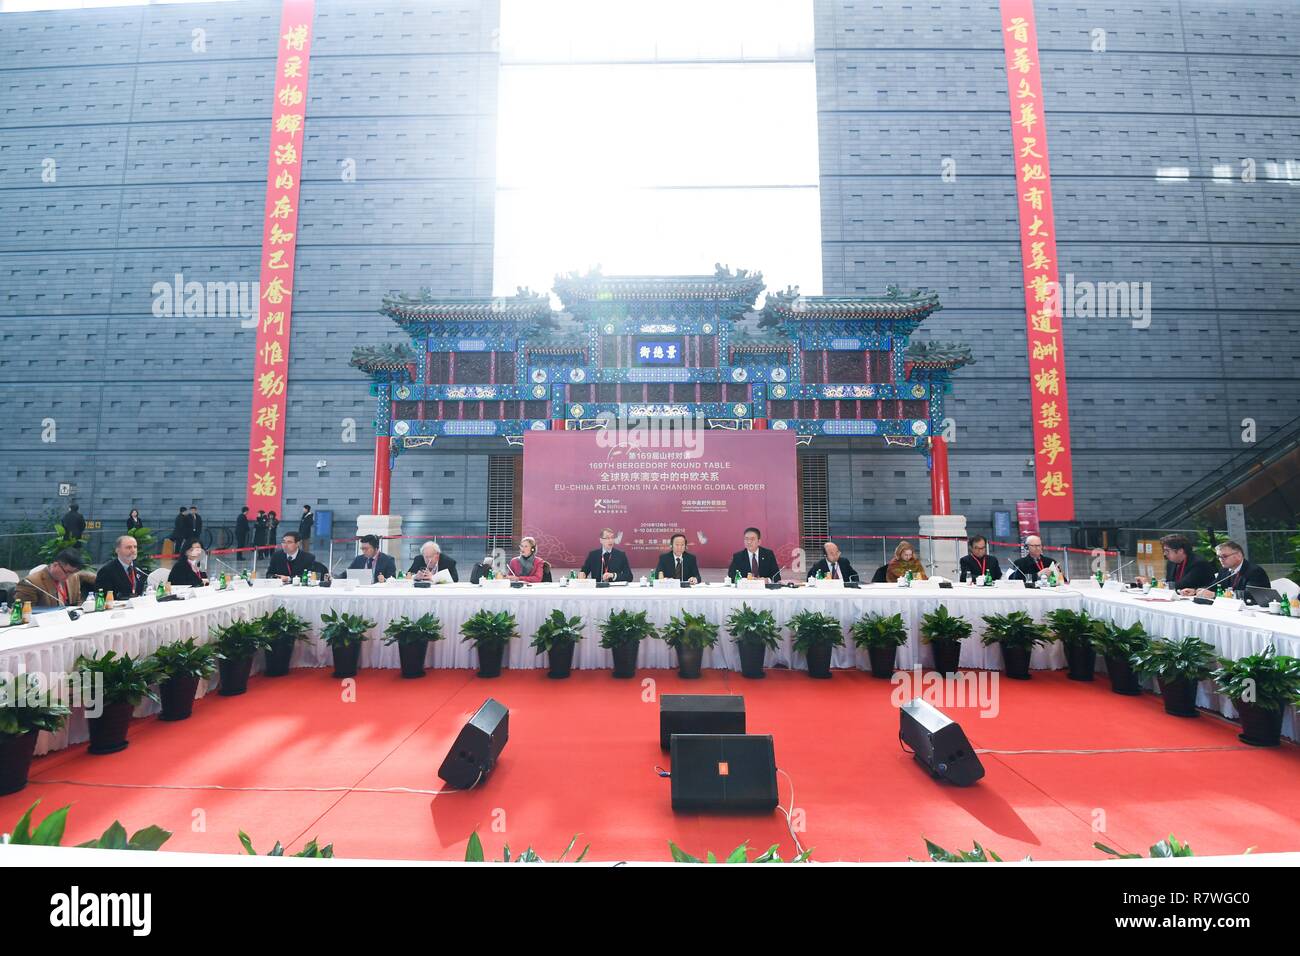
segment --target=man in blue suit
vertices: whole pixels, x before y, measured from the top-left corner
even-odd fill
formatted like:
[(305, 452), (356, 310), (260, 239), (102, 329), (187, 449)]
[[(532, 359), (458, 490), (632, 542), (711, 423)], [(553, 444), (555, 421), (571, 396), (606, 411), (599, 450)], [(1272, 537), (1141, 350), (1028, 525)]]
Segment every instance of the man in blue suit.
[[(372, 583), (381, 583), (385, 580), (396, 576), (396, 563), (394, 557), (379, 550), (380, 544), (379, 538), (374, 535), (364, 535), (359, 540), (362, 553), (355, 558), (346, 570), (369, 570)], [(362, 575), (357, 576), (364, 579)]]

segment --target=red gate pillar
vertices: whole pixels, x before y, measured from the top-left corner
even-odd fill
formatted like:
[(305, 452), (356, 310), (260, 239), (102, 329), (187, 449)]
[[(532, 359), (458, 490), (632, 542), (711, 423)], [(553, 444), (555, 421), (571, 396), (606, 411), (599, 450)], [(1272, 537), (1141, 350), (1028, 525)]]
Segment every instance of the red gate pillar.
[(385, 515), (389, 514), (391, 481), (390, 452), (391, 440), (389, 436), (377, 436), (375, 440), (374, 475), (372, 490), (372, 515)]
[(932, 515), (950, 515), (949, 475), (947, 447), (945, 438), (937, 436), (931, 439), (931, 479)]

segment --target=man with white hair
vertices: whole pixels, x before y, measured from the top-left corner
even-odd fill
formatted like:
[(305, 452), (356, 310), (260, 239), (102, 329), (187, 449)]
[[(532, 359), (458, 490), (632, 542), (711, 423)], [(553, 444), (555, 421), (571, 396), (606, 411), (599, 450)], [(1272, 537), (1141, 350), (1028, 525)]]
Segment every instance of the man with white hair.
[(1064, 569), (1050, 558), (1044, 555), (1041, 539), (1038, 535), (1029, 535), (1025, 541), (1027, 555), (1012, 562), (1013, 571), (1008, 575), (1008, 579), (1022, 579), (1032, 582), (1047, 575), (1053, 568), (1062, 581), (1067, 580)]
[(458, 574), (455, 561), (443, 554), (437, 542), (433, 541), (427, 541), (421, 547), (420, 553), (413, 561), (408, 572), (418, 580), (430, 580), (440, 571), (447, 570), (453, 582), (458, 582)]
[(96, 575), (95, 589), (101, 591), (113, 591), (116, 598), (124, 599), (141, 595), (145, 589), (147, 573), (136, 565), (138, 546), (136, 538), (130, 535), (122, 535), (115, 541), (115, 557), (102, 567)]

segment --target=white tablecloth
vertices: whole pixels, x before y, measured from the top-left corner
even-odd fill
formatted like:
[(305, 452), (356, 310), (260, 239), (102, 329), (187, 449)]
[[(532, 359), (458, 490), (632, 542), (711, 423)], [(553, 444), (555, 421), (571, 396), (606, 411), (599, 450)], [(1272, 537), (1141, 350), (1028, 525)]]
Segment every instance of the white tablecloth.
[[(78, 654), (112, 651), (143, 657), (164, 643), (193, 636), (204, 642), (213, 627), (284, 605), (312, 622), (312, 639), (295, 647), (293, 666), (329, 666), (332, 652), (319, 639), (320, 615), (329, 609), (362, 614), (378, 623), (362, 650), (361, 667), (399, 667), (397, 646), (382, 644), (384, 626), (393, 618), (434, 612), (442, 623), (444, 639), (429, 646), (427, 667), (476, 668), (476, 652), (460, 638), (459, 627), (478, 609), (511, 611), (518, 619), (520, 636), (511, 643), (505, 659), (509, 668), (546, 667), (546, 655), (537, 655), (529, 644), (540, 623), (554, 608), (584, 619), (584, 637), (575, 651), (575, 668), (612, 668), (612, 654), (599, 646), (599, 623), (614, 609), (644, 608), (658, 627), (680, 612), (702, 613), (722, 627), (718, 646), (704, 652), (704, 666), (740, 670), (738, 649), (724, 628), (727, 616), (742, 605), (771, 610), (783, 630), (779, 647), (767, 653), (766, 665), (806, 669), (805, 658), (792, 650), (792, 635), (783, 627), (795, 612), (809, 607), (838, 617), (845, 631), (845, 646), (834, 651), (832, 667), (869, 667), (867, 653), (854, 647), (848, 629), (864, 613), (902, 614), (909, 637), (896, 656), (899, 669), (933, 666), (932, 652), (919, 641), (920, 617), (942, 604), (974, 625), (972, 636), (962, 644), (961, 665), (968, 668), (1002, 669), (999, 646), (982, 646), (983, 616), (1026, 609), (1039, 622), (1054, 608), (1082, 609), (1125, 625), (1140, 620), (1151, 635), (1173, 639), (1193, 634), (1213, 644), (1220, 656), (1234, 658), (1256, 653), (1272, 642), (1279, 652), (1300, 657), (1300, 622), (1183, 602), (1171, 605), (1144, 602), (1128, 595), (1086, 585), (1053, 591), (919, 584), (912, 587), (866, 586), (859, 590), (817, 589), (746, 590), (717, 585), (675, 590), (631, 586), (596, 589), (541, 585), (520, 589), (490, 589), (465, 584), (416, 589), (408, 581), (348, 590), (292, 587), (199, 592), (190, 600), (158, 604), (150, 598), (138, 599), (128, 608), (35, 626), (0, 629), (0, 673), (39, 672), (50, 675), (70, 672)], [(59, 735), (41, 734), (38, 754), (87, 739), (85, 718), (78, 712)], [(639, 667), (674, 668), (676, 655), (661, 639), (642, 643)], [(1034, 650), (1030, 665), (1038, 670), (1064, 667), (1064, 649), (1056, 643)], [(1234, 717), (1231, 707), (1205, 682), (1198, 702)], [(136, 711), (138, 717), (154, 712), (158, 707), (146, 699)], [(1294, 738), (1294, 716), (1288, 712), (1283, 732)], [(253, 672), (263, 667), (259, 654)]]

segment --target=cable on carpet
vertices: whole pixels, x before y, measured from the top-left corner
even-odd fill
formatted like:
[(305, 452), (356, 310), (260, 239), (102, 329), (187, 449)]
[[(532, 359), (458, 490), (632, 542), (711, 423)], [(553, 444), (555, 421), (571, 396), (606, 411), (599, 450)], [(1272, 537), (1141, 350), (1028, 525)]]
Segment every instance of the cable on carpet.
[(790, 782), (791, 792), (791, 796), (790, 805), (788, 810), (778, 804), (777, 808), (785, 817), (787, 821), (787, 827), (791, 838), (795, 845), (799, 855), (801, 855), (805, 852), (799, 839), (795, 833), (792, 821), (792, 815), (794, 808), (795, 797), (793, 780), (787, 772), (779, 768), (777, 772), (785, 777)]
[(31, 779), (32, 784), (51, 784), (106, 788), (160, 790), (204, 790), (246, 792), (297, 792), (320, 793), (397, 793), (431, 795), (468, 792), (478, 786), (484, 776), (481, 771), (474, 784), (464, 790), (434, 790), (400, 787), (378, 788), (354, 787), (244, 787), (207, 784), (189, 785), (157, 784), (140, 784), (63, 780)]
[(974, 748), (973, 752), (977, 754), (1006, 755), (1054, 754), (1073, 755), (1088, 755), (1130, 753), (1179, 753), (1253, 750), (1254, 748), (1244, 745), (1190, 747), (1176, 748), (1154, 747), (1144, 748), (1140, 747), (1128, 748), (1093, 749), (1039, 749), (1009, 750)]

